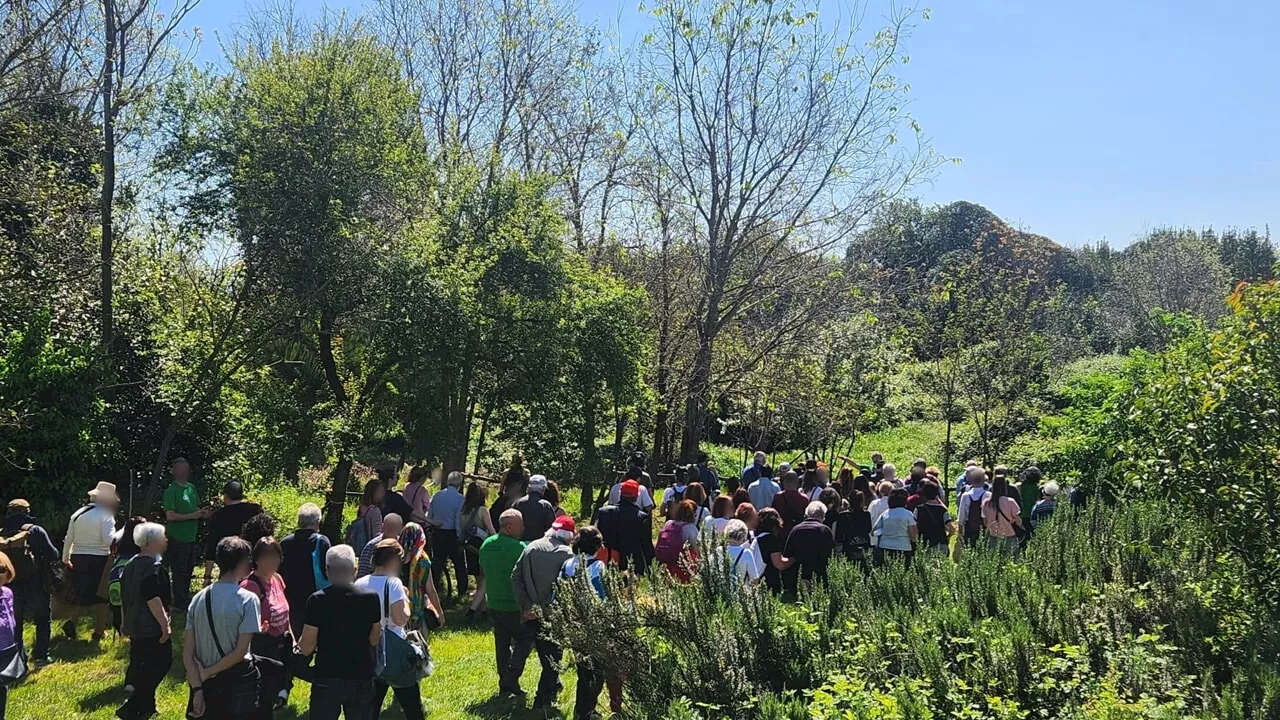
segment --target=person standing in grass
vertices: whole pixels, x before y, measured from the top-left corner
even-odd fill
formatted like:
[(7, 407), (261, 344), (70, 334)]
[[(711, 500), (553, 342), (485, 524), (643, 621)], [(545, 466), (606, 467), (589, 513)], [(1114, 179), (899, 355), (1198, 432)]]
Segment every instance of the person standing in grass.
[(201, 506), (199, 489), (190, 480), (191, 470), (186, 458), (177, 457), (171, 465), (172, 482), (163, 493), (162, 504), (165, 515), (165, 527), (168, 543), (165, 559), (172, 574), (173, 588), (173, 605), (175, 610), (185, 610), (190, 600), (192, 577), (199, 553), (199, 547), (196, 542), (199, 522), (209, 517), (211, 510)]
[(337, 720), (340, 714), (347, 720), (369, 720), (373, 701), (375, 670), (375, 649), (379, 644), (382, 628), (379, 596), (353, 587), (358, 563), (354, 551), (349, 545), (339, 545), (328, 549), (325, 558), (326, 571), (331, 585), (313, 594), (306, 604), (303, 630), (298, 643), (298, 651), (304, 656), (315, 655), (308, 716), (310, 720)]
[(240, 535), (246, 522), (263, 512), (261, 505), (245, 500), (243, 484), (237, 481), (229, 481), (224, 485), (222, 494), (223, 506), (212, 512), (209, 517), (205, 547), (205, 562), (203, 584), (207, 588), (212, 580), (212, 571), (215, 563), (213, 559), (218, 545), (223, 539)]
[[(404, 550), (395, 538), (390, 537), (379, 542), (372, 556), (374, 572), (358, 579), (355, 584), (356, 588), (370, 593), (379, 598), (380, 618), (383, 632), (390, 632), (402, 638), (407, 638), (407, 627), (412, 616), (409, 596), (400, 578)], [(423, 720), (424, 716), (420, 686), (416, 683), (410, 686), (393, 688), (381, 679), (375, 677), (370, 719), (377, 720), (388, 691), (392, 692), (405, 720)]]
[(619, 502), (606, 506), (598, 512), (597, 525), (612, 562), (624, 571), (629, 569), (637, 575), (645, 575), (654, 558), (654, 549), (652, 535), (652, 522), (650, 516), (640, 504), (644, 497), (644, 488), (635, 479), (628, 479), (622, 483), (619, 489)]
[(29, 660), (36, 666), (51, 663), (50, 653), (52, 619), (50, 590), (52, 581), (52, 567), (58, 560), (58, 553), (47, 532), (31, 514), (29, 501), (16, 497), (7, 503), (6, 514), (0, 533), (0, 537), (11, 540), (25, 533), (24, 547), (10, 549), (10, 560), (15, 563), (15, 577), (11, 578), (10, 588), (14, 594), (17, 639), (22, 640), (22, 628), (27, 617), (31, 616), (35, 625), (34, 643)]
[(465, 499), (460, 490), (465, 479), (461, 472), (453, 471), (447, 476), (447, 486), (434, 496), (427, 520), (431, 527), (431, 556), (433, 563), (434, 581), (438, 587), (443, 587), (442, 582), (447, 571), (449, 562), (453, 564), (457, 583), (457, 597), (461, 600), (466, 599), (468, 587), (466, 561), (458, 532), (461, 512)]
[(76, 608), (73, 615), (63, 626), (63, 633), (69, 639), (76, 638), (76, 625), (82, 608), (92, 608), (94, 619), (93, 642), (99, 642), (105, 635), (109, 617), (108, 599), (100, 596), (98, 590), (108, 565), (113, 538), (116, 528), (115, 513), (120, 503), (114, 483), (100, 482), (88, 493), (90, 504), (77, 510), (70, 518), (62, 550), (62, 560), (70, 569), (70, 577)]
[(552, 708), (562, 686), (559, 677), (559, 668), (562, 658), (562, 648), (541, 635), (541, 623), (536, 609), (550, 604), (555, 584), (565, 563), (572, 555), (571, 544), (575, 531), (575, 521), (569, 516), (559, 516), (545, 536), (528, 544), (524, 549), (511, 574), (513, 592), (526, 632), (517, 642), (511, 660), (511, 675), (518, 678), (522, 673), (529, 653), (536, 648), (542, 669), (533, 705), (534, 709)]
[[(580, 658), (576, 665), (577, 679), (573, 717), (577, 720), (588, 720), (599, 717), (596, 709), (600, 692), (608, 684), (611, 712), (615, 714), (621, 714), (623, 700), (621, 679), (609, 675), (597, 668), (595, 663)], [(603, 546), (602, 535), (596, 527), (587, 526), (578, 530), (572, 545), (572, 556), (562, 565), (561, 576), (570, 581), (581, 573), (586, 575), (593, 591), (603, 600), (606, 596), (603, 580), (606, 564), (595, 556)]]
[(126, 676), (134, 688), (127, 701), (114, 714), (123, 720), (141, 720), (157, 714), (155, 691), (173, 664), (169, 608), (173, 603), (171, 580), (162, 563), (167, 543), (166, 528), (156, 523), (141, 523), (133, 529), (133, 541), (140, 550), (125, 566), (120, 585), (122, 617), (121, 634), (129, 638), (129, 664)]
[[(805, 519), (789, 532), (783, 552), (784, 556), (797, 567), (800, 581), (808, 583), (815, 581), (825, 583), (827, 579), (827, 568), (835, 547), (834, 534), (824, 521), (828, 507), (818, 501), (811, 501), (805, 509)], [(788, 590), (798, 590), (797, 586)]]
[(518, 509), (508, 508), (499, 517), (498, 533), (486, 539), (479, 552), (478, 561), (489, 580), (486, 584), (486, 601), (493, 628), (496, 664), (500, 695), (522, 698), (526, 695), (519, 685), (520, 674), (512, 671), (513, 647), (528, 633), (521, 618), (520, 607), (515, 598), (512, 579), (513, 572), (526, 546), (521, 539), (524, 533), (523, 516)]
[(320, 508), (312, 503), (305, 503), (298, 509), (297, 520), (298, 529), (280, 541), (282, 556), (280, 571), (285, 587), (286, 598), (289, 604), (291, 630), (295, 639), (301, 634), (307, 600), (317, 591), (328, 585), (325, 560), (331, 545), (329, 539), (318, 532), (322, 514)]
[(465, 493), (463, 506), (459, 512), (458, 534), (464, 554), (466, 568), (469, 575), (476, 577), (476, 589), (466, 613), (466, 619), (469, 623), (477, 613), (483, 612), (484, 607), (486, 578), (478, 563), (478, 551), (484, 540), (495, 532), (486, 504), (488, 499), (488, 491), (486, 487), (477, 482), (473, 481)]
[(272, 684), (278, 695), (273, 702), (275, 710), (286, 704), (292, 685), (292, 678), (288, 671), (294, 638), (292, 634), (286, 584), (279, 572), (283, 559), (282, 545), (273, 537), (267, 536), (255, 540), (252, 553), (253, 572), (240, 583), (241, 588), (254, 594), (259, 600), (262, 618), (262, 631), (253, 638), (252, 649), (255, 654), (274, 659), (282, 663), (282, 671)]
[(399, 542), (404, 551), (402, 571), (402, 578), (410, 599), (411, 615), (409, 628), (424, 631), (444, 625), (444, 613), (434, 583), (431, 572), (431, 562), (426, 551), (426, 535), (421, 526), (416, 523), (408, 523), (400, 533)]
[(1055, 482), (1051, 481), (1044, 484), (1040, 491), (1042, 498), (1035, 505), (1029, 519), (1029, 526), (1033, 531), (1040, 525), (1050, 519), (1056, 510), (1057, 499), (1060, 493), (1060, 486)]
[(946, 557), (949, 547), (949, 538), (955, 533), (955, 524), (947, 508), (941, 501), (941, 488), (931, 480), (925, 480), (920, 484), (919, 491), (920, 502), (914, 509), (918, 530), (923, 552), (927, 554)]
[[(20, 641), (15, 614), (14, 597), (13, 592), (9, 586), (15, 578), (15, 569), (9, 557), (4, 552), (0, 552), (0, 653), (7, 657), (9, 652), (13, 652)], [(0, 680), (0, 720), (5, 719), (9, 686), (4, 682)]]
[(782, 532), (784, 536), (796, 525), (804, 520), (804, 512), (809, 502), (808, 498), (800, 490), (800, 478), (794, 471), (788, 471), (782, 477), (782, 491), (773, 497), (770, 506), (777, 511), (783, 523)]
[(252, 550), (247, 542), (238, 536), (224, 537), (217, 543), (213, 557), (219, 571), (219, 580), (195, 595), (188, 609), (184, 634), (183, 661), (190, 690), (189, 715), (207, 720), (234, 720), (270, 717), (270, 707), (247, 709), (241, 704), (246, 697), (258, 698), (260, 691), (260, 673), (253, 664), (250, 647), (254, 635), (261, 631), (261, 612), (258, 597), (240, 587), (240, 582), (250, 574)]
[[(761, 472), (758, 477), (746, 485), (748, 496), (751, 503), (756, 509), (762, 509), (771, 506), (774, 498), (782, 489), (768, 474)], [(757, 462), (765, 454), (757, 453)], [(746, 481), (747, 472), (744, 472), (744, 484)]]

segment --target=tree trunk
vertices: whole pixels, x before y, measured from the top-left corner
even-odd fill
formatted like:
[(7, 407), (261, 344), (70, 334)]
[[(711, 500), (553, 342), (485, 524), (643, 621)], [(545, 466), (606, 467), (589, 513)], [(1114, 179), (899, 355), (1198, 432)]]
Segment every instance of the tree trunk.
[(109, 358), (112, 352), (114, 328), (113, 323), (113, 266), (114, 248), (113, 203), (116, 184), (114, 82), (117, 39), (115, 0), (103, 0), (104, 20), (104, 53), (101, 78), (103, 151), (102, 156), (102, 183), (100, 199), (100, 266), (101, 338), (103, 356)]
[(339, 458), (332, 475), (332, 485), (326, 503), (322, 531), (334, 544), (342, 542), (342, 523), (347, 491), (354, 460), (345, 453)]
[(578, 478), (580, 485), (580, 511), (584, 517), (589, 517), (593, 509), (593, 492), (595, 481), (601, 470), (599, 455), (596, 448), (597, 420), (596, 402), (588, 399), (583, 410), (583, 421), (582, 432), (583, 454)]
[(145, 515), (152, 509), (158, 489), (160, 479), (167, 461), (170, 450), (179, 428), (179, 419), (174, 415), (170, 420), (157, 453), (156, 461), (153, 467), (147, 490), (144, 497), (144, 503), (140, 514)]
[(477, 475), (480, 472), (481, 464), (481, 457), (486, 443), (487, 433), (492, 407), (486, 407), (482, 414), (480, 430), (477, 441), (477, 447), (475, 459), (472, 472)]
[[(946, 437), (943, 450), (943, 460), (944, 464), (943, 473), (943, 480), (949, 483), (951, 478), (950, 471), (950, 465), (952, 450), (952, 436), (953, 422), (951, 413), (948, 413), (946, 420)], [(948, 486), (944, 485), (944, 489)]]
[(712, 340), (704, 331), (700, 340), (691, 377), (690, 387), (685, 410), (685, 420), (682, 435), (680, 455), (682, 463), (692, 462), (699, 449), (706, 420), (708, 402), (707, 395), (710, 377), (712, 357)]

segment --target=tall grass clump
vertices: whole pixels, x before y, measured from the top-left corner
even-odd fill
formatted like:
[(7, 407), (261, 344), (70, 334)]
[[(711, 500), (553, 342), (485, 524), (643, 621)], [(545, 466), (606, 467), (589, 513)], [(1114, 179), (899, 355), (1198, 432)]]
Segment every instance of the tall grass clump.
[[(693, 582), (682, 584), (661, 573), (638, 582), (611, 573), (604, 601), (580, 583), (566, 583), (550, 614), (554, 636), (576, 654), (625, 679), (632, 714), (639, 717), (828, 718), (1054, 718), (1280, 717), (1280, 678), (1273, 663), (1280, 649), (1274, 610), (1258, 602), (1241, 578), (1245, 565), (1215, 546), (1209, 529), (1164, 504), (1091, 508), (1073, 517), (1065, 507), (1056, 521), (1042, 526), (1018, 560), (979, 551), (965, 552), (959, 561), (918, 557), (913, 567), (891, 567), (868, 574), (843, 561), (833, 563), (828, 584), (804, 590), (796, 603), (783, 602), (760, 587), (738, 588), (722, 561), (704, 560)], [(722, 557), (710, 540), (704, 540), (702, 558)]]

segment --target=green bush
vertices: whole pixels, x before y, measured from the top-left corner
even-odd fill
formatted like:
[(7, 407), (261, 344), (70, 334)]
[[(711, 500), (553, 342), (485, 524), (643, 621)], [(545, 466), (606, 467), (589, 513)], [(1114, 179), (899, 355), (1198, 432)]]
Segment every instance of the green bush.
[(725, 569), (711, 562), (692, 584), (682, 585), (661, 575), (630, 586), (619, 576), (608, 577), (609, 600), (601, 601), (583, 583), (566, 583), (552, 612), (553, 635), (577, 654), (625, 677), (637, 716), (662, 717), (675, 707), (702, 717), (795, 718), (799, 702), (811, 718), (1128, 718), (1219, 717), (1233, 712), (1263, 718), (1276, 705), (1276, 670), (1270, 663), (1280, 649), (1273, 616), (1241, 580), (1246, 565), (1212, 548), (1212, 528), (1163, 504), (1094, 507), (1074, 518), (1064, 507), (1057, 521), (1042, 526), (1020, 560), (1011, 561), (983, 552), (966, 552), (959, 562), (922, 560), (912, 567), (864, 573), (841, 560), (833, 565), (829, 584), (806, 591), (798, 604), (786, 604), (758, 587), (735, 592)]

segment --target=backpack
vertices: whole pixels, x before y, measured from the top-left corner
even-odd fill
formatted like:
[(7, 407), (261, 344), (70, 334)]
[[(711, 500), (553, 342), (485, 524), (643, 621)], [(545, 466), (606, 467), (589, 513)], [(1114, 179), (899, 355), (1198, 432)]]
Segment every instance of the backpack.
[(672, 495), (670, 499), (667, 512), (668, 512), (668, 520), (677, 506), (683, 501), (685, 493), (685, 488), (677, 489), (675, 485), (672, 488)]
[(970, 496), (971, 501), (968, 514), (965, 525), (964, 532), (967, 537), (973, 537), (979, 534), (983, 530), (984, 526), (982, 514), (982, 502), (990, 493), (989, 489), (984, 488), (981, 496), (971, 491)]
[(678, 566), (680, 556), (684, 548), (683, 533), (683, 525), (673, 522), (665, 525), (659, 534), (655, 549), (655, 560), (669, 567), (674, 568)]
[(370, 538), (366, 524), (362, 517), (357, 517), (346, 529), (344, 533), (344, 543), (353, 548), (359, 554), (368, 543)]
[(6, 554), (12, 562), (16, 579), (29, 579), (38, 577), (36, 558), (28, 544), (29, 531), (33, 525), (27, 524), (22, 526), (16, 533), (8, 536), (0, 536), (0, 551)]
[(321, 544), (313, 538), (314, 547), (311, 553), (312, 568), (314, 583), (316, 590), (323, 590), (331, 585), (327, 578), (325, 568), (325, 559), (320, 552)]
[(125, 568), (132, 559), (133, 555), (128, 557), (117, 557), (109, 572), (108, 583), (108, 601), (110, 606), (114, 608), (120, 608), (122, 605), (121, 592), (121, 584)]

